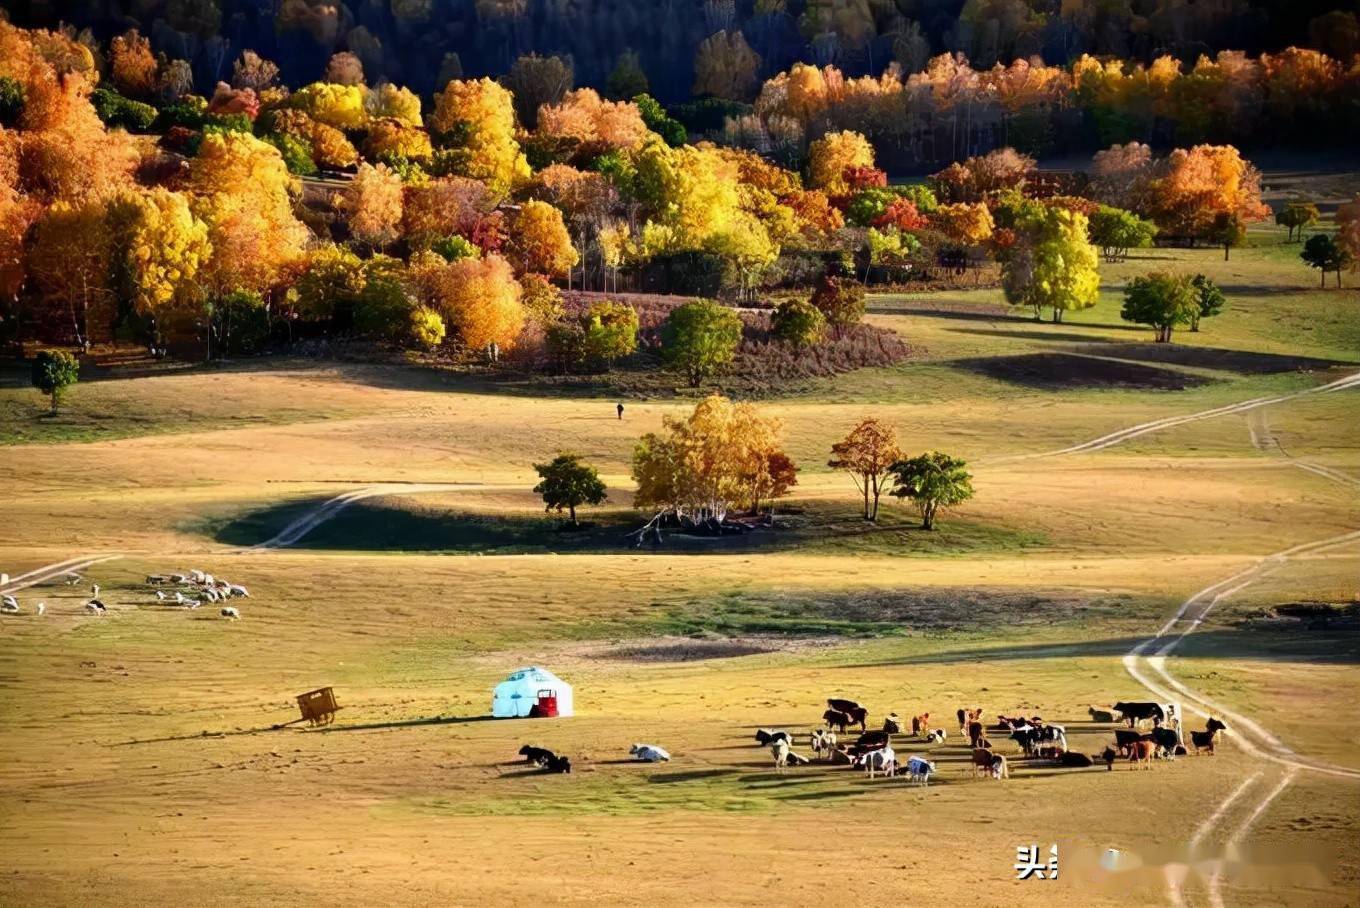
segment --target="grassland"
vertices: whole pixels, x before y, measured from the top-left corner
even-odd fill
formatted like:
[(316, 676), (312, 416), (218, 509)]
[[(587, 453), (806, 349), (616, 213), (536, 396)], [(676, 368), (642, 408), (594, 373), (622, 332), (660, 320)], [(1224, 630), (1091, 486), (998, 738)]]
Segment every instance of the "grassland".
[[(618, 544), (633, 524), (626, 462), (634, 439), (689, 403), (671, 395), (632, 402), (621, 422), (605, 398), (509, 393), (430, 369), (285, 362), (102, 380), (77, 387), (61, 421), (43, 421), (39, 396), (12, 383), (0, 388), (0, 476), (9, 492), (0, 526), (0, 568), (13, 575), (81, 553), (122, 555), (90, 570), (112, 612), (98, 620), (79, 611), (87, 590), (47, 584), (19, 594), (26, 607), (44, 599), (48, 615), (0, 619), (0, 822), (8, 840), (3, 904), (299, 903), (741, 903), (823, 899), (852, 885), (859, 898), (916, 903), (945, 896), (1009, 904), (1166, 902), (1160, 866), (1103, 881), (1090, 865), (1109, 846), (1156, 864), (1186, 860), (1185, 843), (1203, 826), (1203, 857), (1235, 840), (1274, 871), (1225, 878), (1226, 904), (1350, 904), (1360, 873), (1350, 842), (1360, 833), (1359, 783), (1260, 760), (1231, 736), (1220, 753), (1141, 771), (1068, 770), (1018, 760), (1008, 785), (970, 777), (951, 715), (961, 705), (1063, 721), (1078, 750), (1099, 750), (1111, 729), (1089, 722), (1086, 705), (1145, 695), (1120, 662), (1192, 594), (1280, 550), (1360, 529), (1360, 489), (1305, 469), (1312, 463), (1360, 480), (1360, 390), (1304, 396), (1271, 407), (1184, 424), (1096, 453), (1023, 459), (1151, 420), (1309, 388), (1360, 369), (1355, 291), (1325, 291), (1269, 230), (1224, 262), (1221, 250), (1159, 250), (1108, 269), (1101, 304), (1061, 325), (1038, 324), (1003, 306), (996, 291), (873, 299), (870, 318), (924, 351), (909, 364), (843, 375), (760, 405), (780, 418), (801, 476), (780, 528), (727, 545), (670, 543), (655, 552)], [(1355, 770), (1358, 627), (1279, 618), (1280, 604), (1352, 601), (1360, 594), (1360, 542), (1283, 561), (1217, 605), (1166, 664), (1179, 680), (1269, 728), (1296, 753)], [(828, 695), (860, 698), (878, 716), (929, 711), (952, 736), (942, 746), (903, 745), (936, 758), (942, 772), (927, 790), (819, 766), (777, 778), (750, 735), (760, 725), (807, 731)], [(866, 413), (894, 423), (908, 450), (946, 449), (974, 460), (978, 496), (927, 535), (895, 501), (872, 531), (854, 519), (854, 487), (824, 466), (828, 444)], [(1206, 271), (1228, 287), (1230, 311), (1164, 349), (1117, 319), (1119, 283), (1141, 270), (1172, 265)], [(532, 462), (571, 448), (601, 467), (612, 496), (582, 533), (561, 533), (530, 494)], [(484, 722), (491, 686), (519, 664), (543, 662), (576, 684), (577, 718), (552, 724)], [(145, 573), (198, 566), (251, 587), (240, 623), (157, 605), (140, 582)], [(289, 550), (250, 550), (322, 500), (370, 484), (466, 482), (460, 490), (377, 496), (346, 510)], [(294, 716), (293, 693), (333, 684), (344, 708), (330, 730), (272, 729)], [(1016, 844), (1060, 842), (1069, 872), (1052, 884), (1013, 881)], [(572, 755), (577, 771), (564, 777), (527, 773), (513, 752), (528, 739)], [(674, 762), (650, 768), (623, 760), (633, 740), (666, 745)], [(1210, 883), (1192, 873), (1185, 900), (1209, 904)], [(1215, 824), (1203, 824), (1249, 778)]]

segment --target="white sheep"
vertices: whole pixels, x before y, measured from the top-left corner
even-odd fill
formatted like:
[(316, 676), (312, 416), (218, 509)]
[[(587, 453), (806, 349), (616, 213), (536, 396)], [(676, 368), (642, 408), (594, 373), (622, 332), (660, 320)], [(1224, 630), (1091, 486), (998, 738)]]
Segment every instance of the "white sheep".
[(92, 599), (86, 603), (85, 607), (90, 613), (102, 616), (106, 611), (106, 608), (104, 604), (98, 600)]
[(97, 583), (92, 583), (92, 598), (98, 599), (100, 588)]
[(36, 612), (38, 616), (43, 616), (45, 613), (45, 602), (39, 601), (36, 606)]
[(0, 602), (0, 613), (11, 614), (18, 614), (20, 609), (17, 603), (7, 597), (5, 601)]
[(240, 614), (238, 609), (234, 607), (224, 607), (220, 609), (220, 615), (224, 618), (235, 620), (240, 618)]
[(156, 599), (159, 601), (163, 601), (167, 599), (166, 594), (161, 590), (155, 590)]
[(7, 606), (17, 606), (17, 601), (13, 595), (5, 594), (0, 596), (0, 604)]
[(250, 598), (250, 593), (246, 587), (233, 584), (228, 586), (230, 593), (234, 596), (239, 596), (245, 598)]

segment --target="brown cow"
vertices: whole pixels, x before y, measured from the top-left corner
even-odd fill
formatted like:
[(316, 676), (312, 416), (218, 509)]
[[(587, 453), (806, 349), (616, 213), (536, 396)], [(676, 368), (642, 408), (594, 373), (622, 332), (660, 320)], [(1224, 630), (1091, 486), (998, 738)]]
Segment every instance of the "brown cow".
[(912, 716), (912, 732), (913, 736), (919, 736), (928, 730), (929, 712), (916, 716)]
[(968, 712), (965, 708), (959, 708), (956, 714), (959, 724), (959, 731), (960, 735), (964, 735), (966, 731)]
[(1143, 769), (1151, 768), (1151, 761), (1157, 748), (1157, 743), (1149, 739), (1141, 739), (1132, 743), (1130, 753), (1130, 761), (1141, 765)]
[(967, 727), (967, 735), (974, 748), (979, 748), (978, 742), (984, 739), (984, 729), (981, 722), (976, 720), (969, 723)]
[(971, 764), (972, 768), (972, 773), (975, 777), (979, 769), (987, 771), (991, 771), (996, 756), (990, 750), (983, 748), (976, 748), (972, 750)]

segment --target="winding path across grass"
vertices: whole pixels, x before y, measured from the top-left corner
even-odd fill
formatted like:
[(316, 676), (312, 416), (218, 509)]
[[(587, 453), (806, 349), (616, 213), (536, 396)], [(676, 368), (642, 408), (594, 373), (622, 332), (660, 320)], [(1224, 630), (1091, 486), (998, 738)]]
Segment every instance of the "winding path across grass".
[(333, 518), (346, 508), (356, 503), (376, 497), (482, 488), (479, 483), (459, 483), (395, 484), (381, 484), (347, 492), (330, 499), (291, 522), (273, 537), (255, 545), (253, 549), (276, 549), (294, 545), (323, 523)]

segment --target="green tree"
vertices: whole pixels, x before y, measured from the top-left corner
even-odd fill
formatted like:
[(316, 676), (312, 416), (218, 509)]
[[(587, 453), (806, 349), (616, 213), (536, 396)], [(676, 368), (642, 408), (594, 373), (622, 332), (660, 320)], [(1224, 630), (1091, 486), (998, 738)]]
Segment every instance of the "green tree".
[(798, 298), (790, 298), (781, 302), (776, 306), (771, 318), (771, 332), (776, 338), (797, 347), (808, 347), (818, 342), (825, 332), (826, 319), (822, 312), (809, 301)]
[(1029, 205), (1017, 215), (1016, 228), (1019, 239), (1006, 256), (1002, 269), (1002, 283), (1007, 300), (1013, 304), (1031, 307), (1039, 320), (1043, 308), (1052, 307), (1054, 323), (1062, 322), (1062, 312), (1092, 307), (1098, 298), (1099, 282), (1097, 255), (1087, 236), (1088, 219), (1082, 214), (1061, 208)]
[(1152, 326), (1157, 329), (1157, 342), (1170, 342), (1173, 330), (1177, 325), (1189, 325), (1200, 315), (1201, 295), (1187, 275), (1164, 272), (1154, 272), (1134, 279), (1126, 287), (1121, 315), (1125, 320)]
[(1351, 261), (1348, 252), (1332, 236), (1325, 234), (1315, 234), (1307, 240), (1300, 256), (1305, 263), (1321, 272), (1321, 286), (1325, 289), (1326, 284), (1325, 277), (1327, 272), (1332, 271), (1336, 272), (1338, 289), (1341, 285), (1341, 271)]
[(1277, 225), (1288, 227), (1288, 239), (1292, 243), (1296, 238), (1302, 242), (1304, 230), (1316, 224), (1320, 216), (1316, 204), (1304, 201), (1293, 201), (1286, 204), (1284, 208), (1277, 212), (1275, 218)]
[(627, 99), (649, 92), (649, 83), (646, 75), (641, 67), (639, 55), (631, 50), (627, 50), (620, 57), (615, 67), (608, 77), (606, 83), (606, 94), (611, 98), (619, 100)]
[(708, 300), (695, 300), (672, 310), (662, 327), (662, 358), (667, 365), (684, 373), (691, 387), (698, 387), (705, 378), (731, 362), (742, 337), (742, 321), (735, 311)]
[(627, 304), (604, 300), (593, 303), (582, 317), (583, 336), (582, 341), (582, 355), (587, 363), (600, 365), (606, 370), (617, 360), (636, 351), (639, 326), (637, 310)]
[(894, 463), (890, 470), (894, 484), (890, 494), (901, 499), (912, 499), (922, 516), (922, 527), (927, 530), (933, 530), (938, 509), (952, 507), (973, 497), (974, 491), (965, 461), (937, 451), (933, 451)]
[(565, 509), (569, 512), (570, 521), (573, 526), (578, 526), (576, 508), (583, 505), (598, 505), (606, 501), (606, 487), (595, 468), (580, 462), (579, 455), (562, 453), (546, 464), (535, 464), (534, 469), (542, 479), (532, 490), (545, 501), (545, 511), (555, 511), (559, 513)]
[(1215, 316), (1222, 312), (1226, 304), (1226, 298), (1223, 292), (1212, 279), (1202, 274), (1196, 274), (1191, 281), (1193, 287), (1198, 297), (1198, 309), (1192, 316), (1190, 322), (1190, 331), (1198, 332), (1201, 319)]
[(38, 353), (32, 364), (31, 379), (33, 386), (50, 397), (50, 414), (57, 415), (59, 404), (67, 389), (78, 381), (79, 371), (79, 363), (73, 355), (64, 351), (45, 350)]
[(1107, 262), (1121, 261), (1126, 257), (1129, 249), (1149, 247), (1157, 231), (1156, 224), (1123, 209), (1102, 205), (1098, 211), (1090, 217), (1089, 230), (1091, 242), (1099, 247)]

